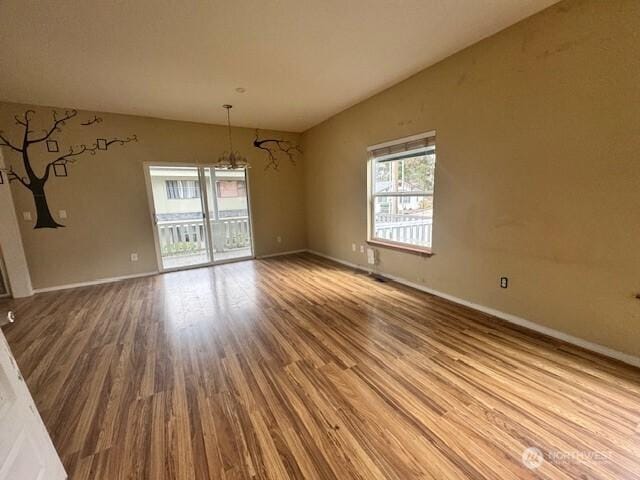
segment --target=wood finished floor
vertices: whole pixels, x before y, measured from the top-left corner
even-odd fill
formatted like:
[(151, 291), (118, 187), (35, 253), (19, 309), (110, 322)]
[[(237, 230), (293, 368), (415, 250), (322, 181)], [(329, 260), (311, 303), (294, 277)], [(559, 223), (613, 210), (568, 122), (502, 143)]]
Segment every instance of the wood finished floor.
[[(40, 295), (13, 303), (20, 321), (4, 330), (71, 479), (387, 479), (528, 479), (640, 479), (640, 371), (573, 347), (509, 326), (489, 316), (392, 283), (382, 283), (313, 256), (304, 254), (274, 259), (245, 262)], [(548, 459), (534, 471), (523, 466), (522, 454), (526, 447), (538, 447)], [(554, 451), (566, 456), (551, 458)]]

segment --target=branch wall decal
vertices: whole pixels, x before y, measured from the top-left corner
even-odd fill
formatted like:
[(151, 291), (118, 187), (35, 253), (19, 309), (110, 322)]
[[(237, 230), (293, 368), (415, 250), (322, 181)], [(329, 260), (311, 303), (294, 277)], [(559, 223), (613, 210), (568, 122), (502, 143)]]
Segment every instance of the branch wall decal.
[[(137, 136), (133, 135), (125, 138), (103, 139), (97, 139), (95, 143), (90, 146), (83, 144), (70, 146), (67, 152), (46, 163), (43, 174), (38, 175), (29, 150), (32, 145), (44, 142), (55, 142), (56, 149), (51, 151), (57, 151), (57, 140), (51, 139), (52, 135), (62, 132), (64, 126), (78, 115), (77, 110), (68, 110), (61, 114), (54, 110), (52, 114), (52, 124), (48, 129), (44, 129), (40, 136), (33, 136), (32, 121), (36, 112), (32, 110), (27, 110), (22, 117), (17, 115), (14, 118), (17, 124), (22, 126), (24, 131), (20, 144), (12, 143), (0, 129), (0, 145), (8, 148), (12, 151), (20, 154), (23, 173), (16, 172), (12, 163), (5, 169), (9, 182), (17, 182), (32, 193), (36, 210), (37, 219), (34, 228), (59, 228), (65, 226), (56, 222), (51, 214), (45, 192), (45, 185), (49, 181), (52, 170), (55, 176), (60, 176), (55, 172), (62, 171), (66, 177), (67, 165), (75, 163), (84, 154), (95, 155), (98, 150), (107, 150), (110, 146), (115, 144), (124, 145), (130, 142), (137, 142)], [(103, 122), (101, 118), (94, 116), (94, 118), (80, 124), (85, 126)]]
[(286, 140), (270, 138), (264, 139), (259, 139), (259, 130), (256, 130), (256, 135), (253, 143), (254, 147), (262, 150), (266, 152), (268, 161), (265, 170), (273, 167), (276, 172), (279, 168), (279, 153), (284, 153), (295, 166), (296, 156), (302, 153), (302, 150), (300, 146), (290, 141)]
[(104, 120), (102, 118), (95, 116), (94, 117), (94, 118), (85, 122), (81, 123), (82, 126), (87, 126), (98, 123), (100, 123)]

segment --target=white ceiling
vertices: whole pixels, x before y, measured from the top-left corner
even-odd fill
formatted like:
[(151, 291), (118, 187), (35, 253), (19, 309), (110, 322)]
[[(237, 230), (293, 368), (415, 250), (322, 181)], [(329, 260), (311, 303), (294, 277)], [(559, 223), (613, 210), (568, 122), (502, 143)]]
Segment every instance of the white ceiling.
[[(222, 103), (234, 103), (233, 124), (300, 132), (436, 62), (556, 2), (552, 0), (150, 0), (0, 0), (0, 60), (0, 100), (59, 106), (220, 124), (226, 122)], [(234, 90), (243, 86), (247, 91), (242, 95)]]

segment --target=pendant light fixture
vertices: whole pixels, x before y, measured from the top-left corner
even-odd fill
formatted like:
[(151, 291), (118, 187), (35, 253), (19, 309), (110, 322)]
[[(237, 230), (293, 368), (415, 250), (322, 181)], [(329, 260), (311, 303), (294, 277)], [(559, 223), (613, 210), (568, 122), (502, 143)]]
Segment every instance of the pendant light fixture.
[(233, 150), (232, 137), (230, 118), (230, 112), (232, 105), (228, 104), (222, 105), (227, 111), (227, 120), (229, 144), (229, 150), (224, 152), (219, 158), (215, 167), (229, 169), (240, 169), (249, 168), (250, 166), (247, 159), (239, 154), (239, 152)]

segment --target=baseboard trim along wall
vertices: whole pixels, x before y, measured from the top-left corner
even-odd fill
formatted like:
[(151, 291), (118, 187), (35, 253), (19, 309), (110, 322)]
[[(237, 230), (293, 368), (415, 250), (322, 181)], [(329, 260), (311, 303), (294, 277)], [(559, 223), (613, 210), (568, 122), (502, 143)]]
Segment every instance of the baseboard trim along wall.
[[(85, 282), (74, 283), (35, 289), (33, 291), (34, 294), (68, 289), (116, 282), (118, 281), (144, 277), (155, 275), (161, 273), (158, 271), (151, 271), (138, 274), (104, 278)], [(263, 255), (256, 257), (258, 259), (263, 259), (294, 254), (307, 252), (307, 249), (297, 249), (299, 250), (294, 250)], [(197, 266), (193, 268), (202, 268)]]
[(299, 250), (294, 250), (283, 252), (274, 253), (257, 256), (256, 259), (264, 259), (282, 256), (308, 252), (308, 250), (306, 249), (297, 249)]
[[(155, 275), (161, 273), (158, 271), (154, 271), (150, 272), (146, 272), (138, 274), (104, 278), (85, 282), (74, 283), (35, 289), (33, 291), (34, 294), (68, 289), (116, 282), (118, 281), (137, 278)], [(256, 257), (258, 259), (263, 259), (300, 253), (307, 252), (307, 249), (297, 249), (299, 250), (294, 250), (263, 255)], [(201, 268), (199, 265), (193, 268)]]
[[(533, 322), (511, 314), (465, 300), (446, 293), (435, 290), (420, 284), (415, 283), (401, 277), (380, 272), (375, 273), (396, 282), (468, 307), (504, 320), (508, 322), (568, 343), (622, 362), (640, 368), (640, 357), (633, 356), (565, 333)], [(41, 293), (116, 282), (123, 280), (145, 277), (159, 274), (158, 270), (144, 273), (115, 277), (105, 278), (92, 281), (35, 289), (33, 293)], [(264, 259), (306, 252), (367, 273), (373, 273), (374, 271), (364, 266), (353, 263), (309, 249), (294, 250), (258, 256), (257, 259)]]
[(116, 282), (124, 280), (145, 277), (159, 274), (159, 271), (153, 271), (151, 272), (147, 272), (136, 274), (114, 277), (105, 278), (84, 282), (47, 287), (38, 289), (34, 289), (34, 293), (41, 293), (75, 288)]
[[(465, 300), (446, 293), (435, 290), (420, 284), (415, 283), (397, 276), (375, 271), (378, 275), (396, 282), (468, 307), (504, 320), (508, 322), (588, 350), (636, 367), (640, 367), (640, 357), (638, 357), (614, 350), (599, 344), (594, 343), (536, 323), (511, 314)], [(312, 254), (349, 267), (370, 273), (374, 273), (374, 271), (364, 266), (356, 264), (312, 250), (306, 250)]]

